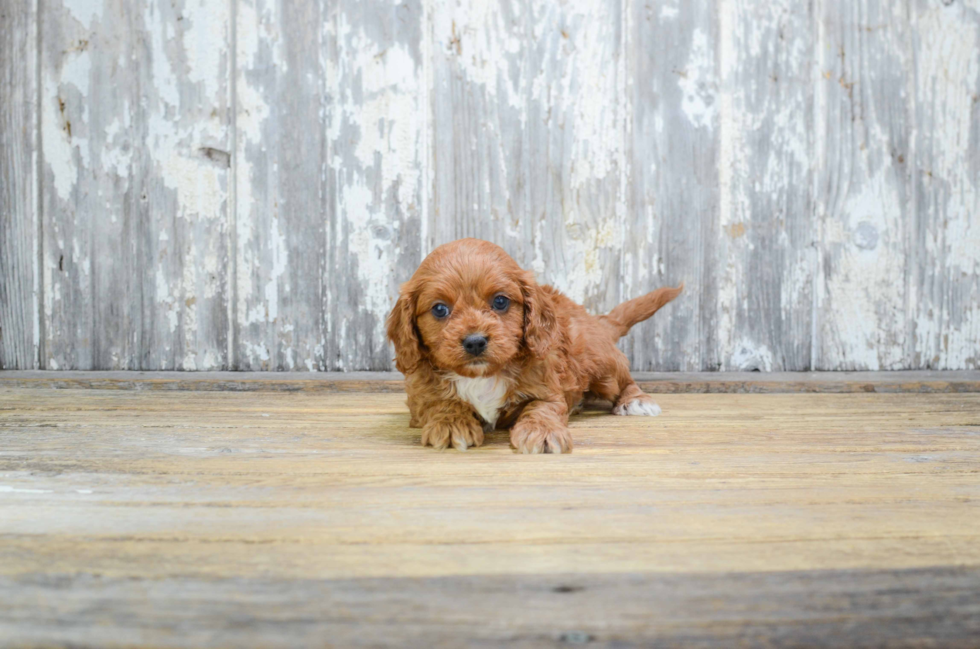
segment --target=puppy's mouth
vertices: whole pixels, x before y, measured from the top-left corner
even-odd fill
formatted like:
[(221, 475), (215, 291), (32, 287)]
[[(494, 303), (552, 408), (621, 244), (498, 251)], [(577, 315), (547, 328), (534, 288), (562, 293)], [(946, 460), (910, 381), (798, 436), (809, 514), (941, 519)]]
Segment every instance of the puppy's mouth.
[(464, 364), (464, 368), (468, 371), (478, 375), (483, 375), (489, 368), (491, 364), (487, 360), (479, 359), (475, 359)]

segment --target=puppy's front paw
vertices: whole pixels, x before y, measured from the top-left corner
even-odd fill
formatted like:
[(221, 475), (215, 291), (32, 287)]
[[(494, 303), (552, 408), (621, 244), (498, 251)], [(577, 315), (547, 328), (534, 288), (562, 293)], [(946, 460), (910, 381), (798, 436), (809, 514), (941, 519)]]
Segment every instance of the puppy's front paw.
[(448, 420), (442, 420), (428, 423), (423, 427), (422, 440), (422, 446), (431, 446), (439, 451), (451, 445), (458, 450), (463, 451), (470, 447), (481, 446), (484, 440), (483, 426), (473, 417)]
[(532, 421), (518, 421), (511, 430), (511, 444), (516, 452), (526, 454), (551, 453), (562, 453), (571, 452), (573, 446), (570, 432), (567, 427), (548, 427)]
[(661, 414), (661, 407), (655, 403), (651, 397), (644, 395), (623, 402), (616, 405), (613, 409), (613, 414), (623, 416), (657, 416)]

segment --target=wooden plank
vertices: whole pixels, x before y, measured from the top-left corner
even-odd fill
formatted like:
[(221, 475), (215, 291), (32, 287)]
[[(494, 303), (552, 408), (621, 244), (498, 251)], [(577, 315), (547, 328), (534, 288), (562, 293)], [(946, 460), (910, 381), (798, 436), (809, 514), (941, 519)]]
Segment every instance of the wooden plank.
[(69, 575), (46, 578), (0, 579), (0, 633), (14, 644), (140, 644), (150, 642), (164, 646), (218, 645), (285, 647), (313, 645), (327, 636), (336, 647), (424, 646), (429, 647), (487, 646), (530, 647), (586, 644), (590, 647), (808, 646), (812, 647), (940, 645), (946, 647), (971, 646), (980, 632), (980, 569), (952, 567), (888, 571), (802, 571), (769, 573), (550, 575), (331, 580), (301, 579), (142, 580)]
[(140, 108), (133, 122), (134, 146), (142, 150), (135, 172), (142, 181), (138, 255), (129, 270), (142, 280), (139, 297), (142, 309), (137, 366), (142, 369), (211, 370), (228, 369), (229, 299), (229, 240), (232, 142), (231, 45), (231, 0), (205, 3), (186, 0), (179, 2), (148, 2), (136, 8), (134, 26), (142, 36), (135, 44), (140, 73)]
[(38, 228), (36, 155), (37, 135), (37, 4), (33, 2), (3, 2), (0, 6), (0, 104), (3, 108), (0, 118), (0, 369), (29, 369), (38, 367), (39, 321), (37, 249)]
[(210, 369), (226, 367), (226, 205), (229, 149), (229, 7), (225, 5), (110, 3), (103, 6), (56, 2), (44, 4), (42, 19), (42, 111), (44, 248), (43, 258), (45, 354), (40, 365), (50, 369)]
[[(191, 374), (168, 372), (96, 372), (0, 371), (0, 386), (23, 388), (210, 391), (259, 391), (402, 392), (404, 388), (402, 374), (395, 372), (312, 373), (302, 372), (198, 372)], [(921, 393), (980, 393), (980, 371), (900, 371), (896, 372), (870, 372), (758, 373), (754, 372), (656, 373), (634, 373), (634, 378), (644, 391), (652, 393)]]
[(814, 369), (875, 370), (907, 369), (910, 365), (906, 335), (908, 309), (906, 280), (909, 269), (907, 261), (912, 194), (909, 165), (911, 119), (908, 90), (911, 77), (911, 46), (906, 5), (872, 0), (822, 0), (816, 4), (818, 68), (822, 78), (816, 89), (815, 163), (817, 171), (815, 203), (822, 238), (815, 299)]
[(141, 275), (139, 263), (139, 232), (146, 215), (140, 160), (143, 152), (137, 131), (140, 65), (118, 65), (118, 60), (131, 61), (136, 55), (140, 33), (134, 5), (82, 6), (55, 1), (41, 5), (41, 88), (40, 97), (42, 156), (41, 200), (43, 240), (41, 261), (44, 333), (40, 366), (46, 369), (139, 369), (141, 322)]
[(328, 274), (335, 189), (327, 132), (335, 109), (333, 34), (335, 15), (324, 2), (287, 2), (279, 0), (240, 0), (236, 6), (236, 57), (235, 280), (233, 368), (245, 370), (325, 370), (328, 365), (327, 310)]
[(328, 270), (329, 320), (327, 334), (333, 346), (326, 365), (331, 370), (389, 370), (392, 356), (385, 338), (384, 320), (397, 295), (399, 284), (412, 274), (421, 260), (421, 224), (426, 166), (424, 136), (429, 115), (426, 103), (426, 86), (421, 52), (425, 22), (421, 0), (343, 0), (337, 5), (336, 44), (336, 107), (330, 127), (332, 158), (336, 168), (336, 205), (332, 220)]
[(484, 449), (439, 453), (420, 446), (401, 395), (83, 391), (0, 388), (0, 425), (5, 442), (0, 467), (0, 634), (31, 644), (134, 642), (157, 645), (314, 643), (329, 635), (337, 643), (437, 645), (447, 636), (531, 646), (591, 636), (597, 644), (672, 642), (782, 644), (925, 643), (968, 646), (979, 617), (980, 519), (974, 515), (980, 450), (980, 395), (661, 395), (662, 417), (618, 417), (592, 410), (572, 419), (576, 453), (559, 457), (513, 455), (505, 434), (493, 433)]
[(911, 229), (909, 342), (910, 366), (942, 369), (980, 367), (980, 172), (980, 13), (974, 4), (919, 0), (912, 4), (912, 41), (914, 49), (914, 113), (917, 126), (913, 175), (916, 200), (916, 219)]
[(503, 246), (521, 265), (530, 266), (535, 231), (529, 210), (530, 173), (528, 153), (528, 85), (529, 65), (528, 38), (529, 8), (523, 0), (478, 3), (435, 0), (428, 5), (425, 63), (429, 68), (425, 82), (430, 110), (426, 161), (431, 175), (426, 181), (432, 199), (423, 224), (423, 246), (426, 252), (438, 245), (464, 237), (482, 238)]
[(624, 228), (627, 208), (626, 173), (628, 103), (625, 96), (626, 74), (623, 3), (618, 0), (558, 3), (548, 0), (533, 0), (529, 3), (528, 31), (524, 45), (528, 50), (526, 133), (528, 152), (528, 219), (533, 230), (534, 251), (524, 259), (543, 281), (554, 285), (577, 302), (597, 313), (606, 313), (621, 301)]
[(576, 452), (552, 462), (515, 457), (502, 433), (494, 433), (485, 447), (467, 454), (434, 452), (420, 447), (401, 395), (182, 393), (4, 389), (2, 479), (2, 575), (72, 572), (76, 564), (105, 576), (334, 578), (501, 574), (769, 571), (811, 569), (885, 569), (980, 564), (980, 520), (970, 515), (976, 484), (978, 395), (660, 395), (665, 415), (655, 419), (620, 418), (594, 410), (572, 420)]
[(719, 208), (716, 219), (706, 212), (704, 269), (702, 367), (733, 371), (799, 371), (811, 368), (812, 292), (815, 229), (812, 218), (813, 83), (813, 18), (808, 4), (786, 0), (764, 4), (741, 0), (727, 0), (718, 5), (720, 84), (718, 99), (718, 166)]
[(702, 277), (705, 223), (715, 222), (718, 208), (717, 134), (718, 118), (718, 81), (715, 20), (716, 4), (672, 1), (660, 3), (630, 2), (630, 82), (632, 103), (630, 171), (633, 184), (626, 230), (622, 296), (633, 297), (662, 286), (686, 283), (686, 292), (648, 323), (637, 326), (623, 345), (635, 371), (696, 371), (710, 368), (703, 357), (703, 328), (715, 325), (701, 303), (711, 290)]

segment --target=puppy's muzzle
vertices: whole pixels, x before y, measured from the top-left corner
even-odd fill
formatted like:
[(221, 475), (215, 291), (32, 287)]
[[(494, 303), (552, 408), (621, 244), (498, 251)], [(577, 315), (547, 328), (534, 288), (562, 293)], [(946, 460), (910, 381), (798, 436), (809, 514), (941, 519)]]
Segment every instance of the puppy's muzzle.
[(479, 334), (472, 334), (465, 337), (462, 342), (462, 346), (468, 354), (474, 357), (477, 357), (483, 354), (487, 347), (488, 341), (486, 336)]

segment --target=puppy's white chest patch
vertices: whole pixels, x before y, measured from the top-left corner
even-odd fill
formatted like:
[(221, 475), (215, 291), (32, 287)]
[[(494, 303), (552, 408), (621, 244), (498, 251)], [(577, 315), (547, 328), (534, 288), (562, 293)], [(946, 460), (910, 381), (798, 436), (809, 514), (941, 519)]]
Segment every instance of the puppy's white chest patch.
[(451, 373), (450, 377), (457, 397), (469, 403), (476, 411), (484, 421), (491, 425), (495, 425), (505, 401), (510, 381), (499, 377), (488, 377), (468, 378)]

